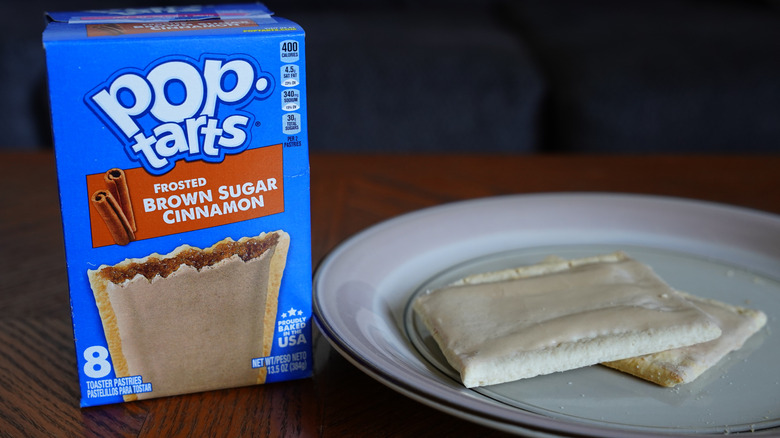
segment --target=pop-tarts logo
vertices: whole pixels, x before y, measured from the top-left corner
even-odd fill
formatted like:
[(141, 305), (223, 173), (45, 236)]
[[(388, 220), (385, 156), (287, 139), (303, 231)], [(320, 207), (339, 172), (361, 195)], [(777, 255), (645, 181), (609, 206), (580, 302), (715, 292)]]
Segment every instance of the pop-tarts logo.
[(250, 144), (254, 115), (244, 109), (254, 99), (266, 99), (274, 90), (274, 77), (263, 71), (255, 60), (245, 55), (212, 55), (204, 55), (200, 60), (177, 56), (162, 58), (144, 69), (128, 68), (120, 70), (85, 96), (86, 103), (122, 142), (129, 158), (140, 163), (151, 174), (160, 175), (170, 171), (178, 160), (221, 162), (227, 154), (241, 153)]

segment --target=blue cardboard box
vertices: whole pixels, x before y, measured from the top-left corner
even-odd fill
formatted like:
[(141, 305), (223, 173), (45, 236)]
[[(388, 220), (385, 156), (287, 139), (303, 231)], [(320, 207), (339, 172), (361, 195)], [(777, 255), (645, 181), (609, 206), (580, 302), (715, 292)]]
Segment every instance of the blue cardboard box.
[(82, 407), (302, 378), (311, 376), (311, 244), (304, 32), (296, 23), (277, 17), (262, 4), (228, 5), (48, 13), (49, 22), (43, 36), (47, 62), (52, 121)]

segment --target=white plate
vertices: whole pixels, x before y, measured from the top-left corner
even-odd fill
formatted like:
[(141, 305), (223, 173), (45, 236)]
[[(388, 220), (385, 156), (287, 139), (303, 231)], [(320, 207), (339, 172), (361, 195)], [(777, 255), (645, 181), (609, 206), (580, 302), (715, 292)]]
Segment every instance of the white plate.
[[(400, 216), (367, 229), (344, 242), (324, 260), (314, 278), (314, 318), (326, 339), (347, 359), (375, 379), (416, 400), (456, 416), (505, 431), (539, 437), (559, 435), (621, 437), (734, 433), (755, 431), (756, 435), (780, 434), (780, 339), (776, 335), (780, 305), (780, 216), (718, 204), (662, 197), (608, 194), (542, 194), (488, 198), (443, 205)], [(424, 328), (407, 307), (413, 296), (423, 290), (475, 272), (537, 262), (547, 255), (574, 256), (609, 252), (620, 249), (651, 266), (673, 287), (706, 297), (763, 310), (770, 317), (766, 327), (741, 348), (694, 382), (670, 390), (597, 366), (473, 390), (463, 388)]]

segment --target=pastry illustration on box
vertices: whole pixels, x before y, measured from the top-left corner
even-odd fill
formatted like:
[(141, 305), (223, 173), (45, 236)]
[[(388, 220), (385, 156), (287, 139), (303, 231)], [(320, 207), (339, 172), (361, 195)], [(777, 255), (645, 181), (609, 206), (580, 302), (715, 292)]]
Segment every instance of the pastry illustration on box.
[(252, 360), (268, 356), (272, 346), (280, 287), (291, 237), (286, 232), (279, 230), (237, 240), (226, 238), (205, 249), (184, 245), (165, 255), (152, 254), (140, 259), (127, 259), (113, 266), (103, 265), (87, 272), (97, 305), (117, 377), (142, 376), (143, 382), (151, 383), (151, 392), (125, 395), (125, 401), (216, 389), (266, 383), (266, 367), (252, 368)]

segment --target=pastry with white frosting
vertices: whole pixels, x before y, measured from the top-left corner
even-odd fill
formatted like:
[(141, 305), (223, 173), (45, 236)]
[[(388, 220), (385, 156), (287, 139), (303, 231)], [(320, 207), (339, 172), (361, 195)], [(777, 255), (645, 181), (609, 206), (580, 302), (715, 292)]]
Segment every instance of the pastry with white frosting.
[(450, 365), (458, 371), (465, 387), (485, 386), (639, 356), (709, 341), (720, 336), (721, 330), (711, 318), (671, 288), (647, 266), (619, 253), (573, 260), (552, 259), (535, 265), (467, 277), (453, 284), (419, 296), (412, 306), (433, 336)]
[(723, 332), (719, 338), (703, 343), (622, 360), (606, 362), (602, 364), (666, 387), (670, 387), (691, 382), (716, 364), (731, 352), (740, 349), (748, 339), (766, 324), (767, 318), (763, 312), (729, 304), (714, 300), (702, 298), (680, 292), (683, 296), (713, 318)]

